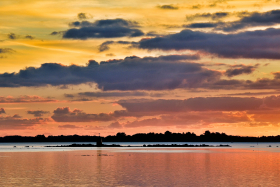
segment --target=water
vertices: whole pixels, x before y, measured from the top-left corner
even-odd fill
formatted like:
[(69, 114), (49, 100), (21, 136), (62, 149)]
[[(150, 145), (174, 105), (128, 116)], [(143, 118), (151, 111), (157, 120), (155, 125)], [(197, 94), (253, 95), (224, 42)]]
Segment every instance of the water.
[[(280, 162), (280, 143), (229, 143), (233, 147), (207, 148), (149, 148), (139, 147), (111, 148), (45, 148), (44, 145), (60, 145), (61, 143), (6, 143), (0, 145), (0, 186), (200, 186), (279, 186)], [(205, 143), (210, 145), (221, 144), (219, 143)], [(139, 145), (130, 143), (126, 145)], [(18, 147), (13, 148), (14, 144)]]

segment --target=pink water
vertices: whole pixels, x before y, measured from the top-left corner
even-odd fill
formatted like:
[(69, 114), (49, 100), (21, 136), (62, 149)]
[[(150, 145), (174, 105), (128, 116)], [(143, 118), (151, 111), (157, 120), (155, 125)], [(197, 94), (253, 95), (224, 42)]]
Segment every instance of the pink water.
[(158, 149), (154, 148), (148, 149), (133, 148), (121, 149), (116, 148), (112, 149), (101, 149), (90, 150), (66, 151), (30, 152), (0, 152), (0, 186), (200, 186), (279, 186), (280, 178), (280, 152), (258, 151), (251, 149), (236, 149), (232, 148), (218, 149), (219, 148), (199, 149), (184, 148), (178, 149)]

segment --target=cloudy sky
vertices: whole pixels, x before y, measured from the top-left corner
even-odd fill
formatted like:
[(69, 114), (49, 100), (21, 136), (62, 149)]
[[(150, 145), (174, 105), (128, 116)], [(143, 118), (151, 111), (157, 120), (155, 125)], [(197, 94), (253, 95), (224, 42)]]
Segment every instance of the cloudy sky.
[(200, 134), (207, 130), (235, 135), (259, 136), (280, 134), (280, 0), (198, 0), (194, 1), (174, 0), (136, 0), (132, 1), (88, 0), (71, 1), (67, 0), (0, 0), (0, 136), (12, 135), (33, 136), (38, 134), (53, 135), (96, 135), (100, 133), (104, 136), (124, 132), (128, 134), (153, 132), (163, 133), (167, 130), (174, 132), (192, 132)]

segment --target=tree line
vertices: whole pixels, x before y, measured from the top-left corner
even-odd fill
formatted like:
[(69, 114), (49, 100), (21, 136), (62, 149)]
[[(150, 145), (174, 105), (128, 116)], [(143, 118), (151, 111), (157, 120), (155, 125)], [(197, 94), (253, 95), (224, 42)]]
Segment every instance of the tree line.
[[(240, 136), (228, 135), (224, 133), (214, 132), (207, 131), (200, 135), (196, 135), (194, 132), (178, 133), (174, 133), (167, 131), (164, 133), (152, 133), (154, 132), (146, 133), (137, 133), (133, 135), (127, 135), (123, 132), (119, 132), (115, 135), (110, 135), (102, 138), (102, 142), (280, 142), (280, 135), (274, 136), (251, 137), (247, 136)], [(38, 135), (33, 137), (31, 136), (18, 136), (20, 135), (0, 137), (0, 142), (96, 142), (100, 136), (92, 136), (88, 135), (84, 136), (74, 135), (70, 135), (64, 136), (66, 135), (53, 136), (51, 135), (47, 137), (44, 135)]]

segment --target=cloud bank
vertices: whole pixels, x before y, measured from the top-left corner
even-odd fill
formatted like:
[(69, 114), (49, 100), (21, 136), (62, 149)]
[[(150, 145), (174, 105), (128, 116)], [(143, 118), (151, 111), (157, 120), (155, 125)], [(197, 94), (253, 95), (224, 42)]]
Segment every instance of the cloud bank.
[(221, 72), (205, 68), (199, 63), (188, 62), (188, 59), (198, 59), (199, 57), (195, 55), (170, 55), (172, 56), (149, 57), (141, 58), (133, 56), (118, 60), (101, 61), (100, 64), (93, 60), (89, 61), (88, 66), (78, 66), (76, 65), (66, 66), (54, 63), (46, 63), (37, 68), (33, 67), (29, 67), (16, 73), (8, 73), (0, 74), (0, 87), (40, 86), (53, 85), (53, 86), (71, 84), (78, 84), (90, 82), (96, 82), (101, 90), (160, 90), (182, 88), (188, 88), (197, 87), (202, 84), (212, 82), (220, 79)]
[(107, 38), (128, 37), (137, 37), (142, 36), (145, 34), (139, 29), (137, 29), (138, 25), (136, 22), (133, 22), (122, 19), (108, 19), (106, 20), (98, 20), (94, 22), (84, 21), (76, 21), (69, 24), (69, 26), (74, 27), (65, 31), (59, 31), (61, 32), (54, 31), (51, 35), (63, 34), (62, 35), (62, 37), (66, 39), (78, 39), (85, 40), (91, 38)]
[(155, 49), (166, 50), (190, 50), (201, 51), (209, 53), (215, 55), (219, 57), (230, 58), (242, 58), (265, 59), (280, 59), (280, 55), (278, 52), (280, 49), (280, 29), (274, 29), (270, 29), (253, 31), (249, 31), (233, 34), (209, 33), (197, 31), (187, 30), (183, 30), (179, 33), (167, 35), (162, 37), (158, 37), (149, 39), (142, 39), (139, 43), (139, 47), (143, 49), (147, 49), (151, 50)]

